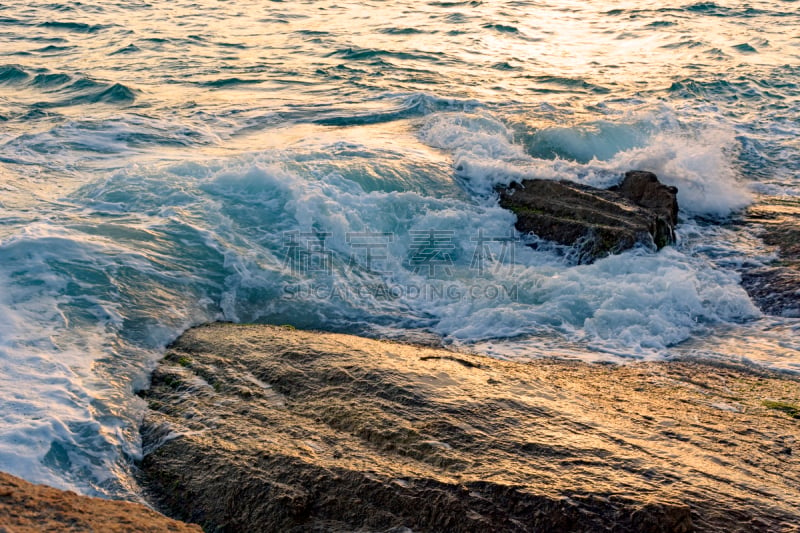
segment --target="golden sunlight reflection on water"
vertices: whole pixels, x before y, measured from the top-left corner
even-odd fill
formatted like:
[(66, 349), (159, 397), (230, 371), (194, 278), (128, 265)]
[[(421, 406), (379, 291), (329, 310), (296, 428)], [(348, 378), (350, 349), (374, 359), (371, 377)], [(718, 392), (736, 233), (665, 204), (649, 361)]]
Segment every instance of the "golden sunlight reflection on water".
[[(415, 91), (435, 89), (437, 93), (488, 99), (529, 98), (537, 92), (569, 92), (584, 83), (588, 94), (631, 85), (640, 91), (666, 89), (672, 77), (687, 69), (717, 71), (736, 67), (785, 65), (795, 59), (785, 54), (794, 47), (791, 33), (742, 23), (741, 18), (716, 16), (675, 8), (654, 9), (650, 2), (596, 3), (566, 1), (437, 3), (393, 2), (293, 3), (290, 10), (280, 3), (247, 0), (225, 3), (205, 0), (198, 2), (162, 2), (120, 7), (107, 4), (71, 10), (54, 22), (44, 3), (30, 4), (31, 27), (26, 39), (3, 40), (8, 55), (25, 54), (27, 65), (52, 69), (57, 62), (64, 70), (90, 71), (93, 77), (129, 84), (141, 91), (140, 100), (230, 107), (256, 101), (262, 104), (346, 100), (364, 90)], [(34, 43), (55, 43), (46, 53), (29, 55)], [(773, 5), (764, 1), (749, 4), (755, 10)], [(718, 9), (738, 7), (738, 3), (717, 3)], [(543, 83), (541, 77), (563, 80)]]

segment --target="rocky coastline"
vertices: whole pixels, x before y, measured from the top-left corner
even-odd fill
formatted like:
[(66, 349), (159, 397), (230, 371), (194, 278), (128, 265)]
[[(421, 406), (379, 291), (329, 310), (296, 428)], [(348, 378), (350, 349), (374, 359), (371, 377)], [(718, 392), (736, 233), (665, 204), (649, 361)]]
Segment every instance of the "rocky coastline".
[[(656, 175), (647, 171), (633, 170), (625, 173), (620, 183), (608, 189), (601, 189), (572, 182), (537, 179), (522, 180), (496, 189), (499, 205), (516, 214), (515, 228), (524, 235), (533, 234), (542, 239), (570, 246), (576, 263), (586, 263), (639, 246), (656, 250), (676, 242), (675, 229), (680, 220), (676, 188), (661, 183)], [(785, 317), (800, 317), (800, 201), (790, 198), (763, 196), (743, 213), (736, 215), (727, 225), (744, 225), (756, 229), (765, 244), (776, 249), (777, 257), (771, 264), (754, 266), (747, 262), (741, 267), (742, 285), (764, 314)]]
[[(141, 428), (145, 457), (138, 466), (145, 499), (173, 520), (139, 504), (96, 499), (37, 485), (0, 473), (0, 531), (258, 531), (493, 532), (497, 531), (722, 532), (800, 532), (800, 377), (737, 364), (706, 361), (641, 362), (618, 366), (549, 358), (525, 363), (496, 360), (435, 348), (275, 326), (214, 323), (188, 330), (170, 346), (142, 396), (149, 406)], [(631, 171), (617, 187), (601, 190), (566, 182), (527, 180), (498, 190), (500, 205), (517, 213), (517, 230), (577, 248), (580, 263), (640, 245), (657, 249), (674, 242), (678, 216), (676, 192), (648, 172)], [(800, 202), (768, 197), (751, 207), (737, 223), (755, 227), (766, 245), (778, 251), (774, 263), (742, 268), (742, 285), (766, 315), (800, 317)]]
[(800, 379), (745, 366), (683, 361), (606, 365), (551, 359), (519, 364), (433, 348), (265, 325), (211, 324), (186, 331), (169, 349), (143, 396), (150, 407), (141, 429), (146, 454), (140, 467), (147, 496), (167, 515), (201, 524), (206, 531), (780, 531), (800, 531), (800, 446), (798, 442)]

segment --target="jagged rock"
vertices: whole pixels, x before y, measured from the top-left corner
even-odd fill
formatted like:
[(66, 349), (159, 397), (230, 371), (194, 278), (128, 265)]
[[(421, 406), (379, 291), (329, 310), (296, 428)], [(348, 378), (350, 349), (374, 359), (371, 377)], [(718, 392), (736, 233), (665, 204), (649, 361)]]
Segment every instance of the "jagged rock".
[(150, 408), (143, 422), (143, 482), (155, 503), (173, 516), (202, 524), (207, 531), (255, 531), (576, 532), (797, 531), (800, 517), (800, 461), (795, 418), (761, 404), (767, 398), (779, 406), (800, 396), (800, 382), (789, 376), (684, 362), (608, 366), (547, 359), (528, 364), (500, 361), (438, 349), (270, 326), (214, 324), (189, 330), (170, 347), (144, 396)]
[(0, 472), (0, 532), (17, 533), (60, 532), (157, 533), (203, 533), (198, 526), (175, 521), (139, 504), (88, 497), (42, 485), (35, 485), (16, 477)]
[(571, 182), (533, 179), (498, 188), (500, 205), (517, 215), (516, 228), (523, 233), (533, 233), (541, 238), (577, 247), (579, 262), (588, 263), (612, 253), (617, 253), (641, 244), (659, 249), (675, 241), (674, 227), (677, 223), (677, 189), (661, 184), (653, 173), (641, 171), (629, 171), (620, 185), (610, 189), (600, 189)]
[(670, 223), (673, 228), (677, 225), (679, 208), (677, 200), (678, 188), (662, 184), (654, 173), (645, 171), (628, 171), (620, 184), (609, 189), (617, 192), (637, 205), (655, 211)]

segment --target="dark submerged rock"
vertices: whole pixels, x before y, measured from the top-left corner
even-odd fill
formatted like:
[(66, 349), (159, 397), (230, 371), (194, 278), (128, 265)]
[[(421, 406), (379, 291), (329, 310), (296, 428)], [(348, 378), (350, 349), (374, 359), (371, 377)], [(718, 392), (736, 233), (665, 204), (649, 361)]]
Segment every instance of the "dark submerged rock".
[(782, 266), (774, 266), (772, 267), (764, 267), (747, 271), (742, 274), (742, 285), (752, 299), (764, 313), (777, 316), (794, 317), (800, 317), (800, 270)]
[(143, 423), (143, 482), (155, 504), (174, 516), (202, 524), (207, 531), (343, 531), (488, 532), (503, 531), (580, 532), (791, 531), (800, 516), (800, 463), (795, 420), (760, 403), (765, 398), (786, 402), (800, 394), (800, 383), (788, 377), (687, 363), (648, 363), (621, 367), (548, 360), (527, 364), (504, 362), (439, 349), (269, 326), (214, 324), (187, 331), (170, 349), (153, 376), (152, 388), (142, 394), (150, 406)]
[(766, 198), (749, 209), (746, 215), (746, 223), (761, 226), (761, 237), (766, 244), (777, 247), (779, 258), (774, 264), (743, 271), (742, 276), (742, 284), (752, 299), (764, 313), (779, 316), (800, 317), (800, 201), (780, 198)]
[(578, 262), (587, 263), (610, 254), (620, 252), (641, 244), (658, 249), (675, 242), (674, 228), (677, 223), (678, 208), (676, 188), (661, 184), (653, 173), (642, 171), (629, 171), (620, 185), (606, 190), (570, 182), (533, 179), (498, 188), (500, 205), (517, 215), (516, 227), (520, 232), (537, 234), (540, 238), (578, 247)]

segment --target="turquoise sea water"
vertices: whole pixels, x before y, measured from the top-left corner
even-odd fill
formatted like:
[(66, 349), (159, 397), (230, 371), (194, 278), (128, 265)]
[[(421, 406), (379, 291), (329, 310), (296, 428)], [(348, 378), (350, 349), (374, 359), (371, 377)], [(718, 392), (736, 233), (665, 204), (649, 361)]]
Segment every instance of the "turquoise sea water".
[[(214, 1), (51, 2), (11, 0), (0, 8), (0, 470), (87, 493), (135, 498), (129, 463), (141, 455), (136, 429), (143, 405), (135, 396), (166, 345), (188, 326), (210, 320), (275, 323), (399, 338), (437, 338), (449, 345), (498, 357), (525, 358), (549, 353), (592, 360), (660, 359), (680, 355), (729, 358), (793, 370), (800, 369), (799, 319), (763, 317), (740, 286), (739, 269), (775, 257), (746, 227), (719, 225), (760, 196), (800, 196), (800, 17), (797, 1), (691, 2), (661, 9), (641, 0), (605, 4), (566, 0), (433, 2)], [(678, 244), (655, 253), (644, 248), (578, 267), (565, 249), (542, 243), (534, 250), (512, 232), (513, 216), (497, 207), (492, 186), (525, 177), (569, 179), (600, 186), (613, 185), (631, 168), (649, 169), (680, 189), (681, 219)]]

